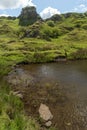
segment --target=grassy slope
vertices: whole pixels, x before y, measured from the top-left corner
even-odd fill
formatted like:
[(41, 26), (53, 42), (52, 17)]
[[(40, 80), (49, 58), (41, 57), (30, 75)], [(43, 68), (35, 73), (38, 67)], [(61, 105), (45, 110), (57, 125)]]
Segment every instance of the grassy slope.
[[(40, 27), (39, 31), (40, 35), (45, 37), (44, 39), (39, 37), (33, 38), (29, 38), (25, 37), (21, 39), (20, 37), (24, 34), (24, 30), (28, 30), (33, 27), (22, 27), (18, 26), (18, 19), (14, 20), (9, 20), (5, 18), (0, 18), (0, 76), (7, 74), (10, 71), (11, 67), (18, 63), (23, 62), (35, 62), (33, 63), (40, 62), (46, 62), (53, 61), (56, 57), (65, 56), (67, 59), (80, 59), (87, 58), (87, 33), (86, 35), (87, 29), (87, 17), (83, 18), (78, 18), (70, 17), (62, 21), (54, 23), (53, 22), (54, 26), (53, 27), (49, 26), (48, 21), (41, 24)], [(8, 87), (4, 84), (5, 85), (0, 85), (0, 92), (1, 90), (0, 97), (0, 124), (0, 130), (11, 130), (9, 129), (18, 130), (24, 130), (25, 126), (27, 130), (39, 130), (39, 126), (31, 119), (27, 119), (23, 111), (23, 105), (20, 100), (20, 99), (12, 95), (10, 92), (10, 88)], [(58, 33), (58, 37), (52, 38), (53, 33), (54, 35), (55, 29)], [(11, 111), (11, 115), (9, 115), (9, 111)], [(9, 117), (13, 114), (13, 118)], [(37, 24), (33, 25), (37, 27)], [(67, 53), (67, 57), (66, 57), (66, 53)], [(21, 107), (21, 111), (19, 110)], [(27, 124), (26, 120), (28, 120)]]
[[(24, 32), (23, 29), (26, 30), (30, 30), (31, 27), (22, 27), (18, 26), (18, 19), (14, 20), (3, 19), (0, 19), (0, 55), (1, 59), (0, 64), (5, 64), (2, 62), (6, 62), (7, 60), (7, 64), (15, 64), (19, 62), (47, 62), (51, 61), (57, 57), (60, 56), (66, 56), (65, 53), (67, 53), (67, 59), (80, 59), (87, 58), (87, 38), (86, 34), (87, 30), (87, 17), (83, 18), (78, 18), (70, 17), (62, 21), (54, 23), (54, 27), (49, 26), (48, 21), (43, 23), (40, 26), (40, 30), (38, 27), (40, 23), (33, 25), (37, 27), (39, 31), (40, 35), (46, 37), (47, 35), (49, 39), (45, 40), (42, 38), (40, 39), (36, 37), (37, 38), (27, 38), (25, 35), (25, 38), (20, 39), (21, 35), (23, 35)], [(56, 30), (58, 32), (58, 36), (53, 38), (52, 39), (52, 34), (53, 36)], [(79, 52), (80, 49), (80, 54)]]

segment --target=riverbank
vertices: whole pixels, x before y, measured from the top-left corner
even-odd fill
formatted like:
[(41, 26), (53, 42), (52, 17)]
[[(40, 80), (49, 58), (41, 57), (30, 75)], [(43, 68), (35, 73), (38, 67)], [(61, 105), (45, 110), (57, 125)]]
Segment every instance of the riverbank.
[[(10, 119), (9, 116), (7, 112), (6, 116), (6, 120), (8, 120), (9, 118), (10, 122), (8, 121), (8, 125), (10, 123), (10, 126), (8, 128), (12, 127), (15, 130), (19, 130), (20, 128), (24, 130), (23, 127), (28, 127), (26, 123), (25, 123), (28, 117), (29, 121), (29, 125), (31, 128), (31, 130), (33, 129), (37, 130), (41, 129), (39, 124), (37, 122), (38, 119), (36, 117), (38, 117), (38, 109), (40, 105), (44, 100), (45, 105), (46, 104), (51, 108), (54, 106), (50, 105), (49, 105), (48, 101), (45, 100), (45, 96), (46, 98), (47, 96), (46, 92), (49, 91), (50, 87), (50, 85), (48, 84), (44, 84), (43, 88), (45, 86), (44, 90), (41, 90), (43, 89), (39, 87), (41, 86), (35, 86), (34, 88), (33, 84), (32, 84), (34, 80), (32, 76), (28, 76), (28, 79), (26, 79), (23, 77), (21, 78), (25, 81), (31, 81), (31, 85), (30, 82), (25, 82), (23, 83), (18, 81), (18, 79), (20, 76), (16, 77), (18, 82), (19, 83), (22, 83), (18, 85), (19, 84), (14, 84), (12, 88), (10, 84), (10, 86), (8, 85), (9, 86), (5, 85), (7, 84), (1, 85), (0, 89), (2, 89), (1, 92), (1, 93), (3, 96), (1, 96), (2, 101), (5, 106), (9, 105), (10, 106), (6, 108), (5, 107), (6, 111), (10, 111), (11, 108), (12, 112), (11, 114), (15, 114), (16, 111), (16, 113), (15, 117), (12, 118), (14, 119)], [(21, 65), (18, 65), (16, 66), (15, 63), (18, 62), (17, 60), (13, 62), (14, 61), (9, 61), (3, 58), (1, 61), (3, 60), (3, 61), (0, 68), (1, 72), (1, 77), (6, 76), (9, 72), (11, 73), (12, 68), (15, 74), (17, 72), (18, 75), (17, 69), (15, 72), (15, 70), (17, 66), (20, 68)], [(58, 88), (60, 88), (60, 90), (57, 91), (55, 91), (59, 93), (59, 97), (58, 102), (64, 103), (66, 99), (67, 100), (68, 100), (66, 95), (63, 92), (63, 88), (60, 92), (61, 88), (63, 86), (59, 85), (58, 84)], [(24, 98), (21, 100), (20, 101), (20, 96), (18, 97), (17, 98), (15, 94), (12, 95), (11, 91), (15, 92), (19, 92), (19, 96), (21, 93)], [(20, 122), (19, 119), (21, 118), (22, 123), (24, 122), (24, 126), (20, 126), (21, 124), (17, 125), (17, 123), (18, 122)], [(56, 99), (52, 101), (52, 99), (50, 96), (49, 101), (54, 103), (52, 103), (53, 105), (56, 101)], [(39, 91), (39, 88), (41, 93), (37, 93), (36, 97), (35, 95), (35, 91)], [(60, 64), (69, 63), (66, 61), (64, 61)], [(20, 69), (18, 70), (19, 72), (21, 76), (23, 73), (20, 73), (21, 72)], [(55, 124), (55, 120), (54, 119), (53, 126), (57, 126)], [(26, 85), (31, 86), (27, 88), (29, 89), (27, 91)], [(28, 96), (30, 94), (28, 93), (25, 92), (31, 92), (30, 97)], [(67, 124), (69, 123), (65, 122), (67, 128), (68, 127)], [(22, 107), (19, 105), (22, 104), (24, 104), (24, 108), (23, 105), (22, 106)], [(35, 118), (37, 120), (32, 119), (32, 114), (34, 119)], [(3, 127), (7, 127), (5, 122), (4, 121), (5, 126)], [(29, 115), (26, 115), (24, 111), (27, 111), (25, 112)], [(14, 128), (13, 124), (15, 124), (16, 126)], [(54, 91), (55, 87), (54, 87), (52, 91)], [(9, 99), (5, 99), (5, 98), (9, 97)], [(21, 117), (19, 117), (19, 112), (21, 116)], [(56, 114), (55, 114), (54, 114), (56, 118), (57, 120)], [(12, 78), (12, 75), (10, 75), (11, 77), (9, 78)], [(43, 97), (41, 95), (43, 94), (44, 94)], [(52, 130), (55, 130), (53, 127)], [(3, 112), (4, 110), (2, 106)], [(33, 115), (34, 113), (35, 111), (35, 115)], [(22, 62), (17, 63), (18, 64)], [(17, 82), (15, 82), (13, 83), (17, 83)], [(33, 86), (33, 90), (32, 87), (32, 85)], [(37, 89), (37, 90), (35, 89), (36, 87)], [(21, 109), (21, 110), (18, 109), (22, 108)], [(51, 111), (53, 111), (52, 108)], [(34, 127), (31, 126), (34, 125)], [(24, 88), (23, 86), (24, 83)], [(12, 101), (10, 100), (13, 99)], [(15, 103), (15, 108), (14, 106)], [(67, 110), (67, 105), (66, 108)], [(42, 128), (45, 129), (47, 128)], [(25, 62), (24, 64), (26, 64)], [(4, 90), (5, 88), (5, 92)], [(2, 97), (4, 96), (4, 98)], [(37, 101), (38, 99), (38, 103)], [(55, 111), (53, 112), (55, 113)], [(16, 127), (18, 126), (18, 128)], [(38, 96), (39, 94), (39, 97)], [(62, 124), (62, 121), (61, 122)], [(2, 128), (2, 125), (1, 126)]]
[[(66, 101), (68, 106), (69, 105), (67, 101), (69, 100), (68, 99), (66, 95), (63, 90), (62, 85), (56, 83), (56, 85), (48, 83), (50, 82), (48, 81), (47, 83), (43, 81), (43, 83), (39, 84), (40, 80), (41, 79), (36, 79), (36, 76), (34, 76), (25, 70), (24, 70), (20, 67), (18, 67), (10, 73), (9, 74), (7, 78), (8, 81), (12, 87), (12, 91), (13, 89), (15, 94), (16, 93), (19, 97), (21, 95), (23, 97), (22, 100), (24, 104), (25, 111), (27, 114), (27, 115), (32, 117), (36, 119), (40, 125), (42, 127), (39, 129), (45, 130), (46, 128), (44, 124), (46, 123), (44, 122), (43, 121), (39, 116), (39, 108), (41, 104), (42, 103), (46, 104), (49, 108), (50, 109), (51, 109), (53, 115), (52, 126), (57, 128), (50, 128), (50, 130), (52, 129), (53, 130), (58, 129), (60, 127), (61, 129), (61, 125), (58, 125), (59, 121), (58, 121), (56, 113), (57, 109), (53, 109), (55, 104), (57, 103), (62, 105), (66, 103)], [(62, 121), (61, 119), (61, 123), (63, 123)], [(47, 129), (49, 129), (48, 127)], [(60, 111), (59, 112), (60, 114)]]
[[(9, 72), (11, 72), (12, 69), (14, 70), (14, 68), (16, 68), (17, 65), (19, 65), (19, 64), (44, 63), (46, 62), (67, 62), (68, 60), (76, 60), (76, 59), (86, 59), (86, 56), (87, 56), (86, 54), (86, 49), (82, 48), (81, 51), (79, 51), (79, 53), (76, 52), (78, 49), (76, 49), (74, 50), (74, 49), (71, 49), (71, 46), (69, 46), (68, 45), (66, 46), (66, 44), (64, 44), (64, 46), (62, 46), (62, 48), (59, 49), (59, 45), (57, 46), (56, 42), (55, 44), (51, 42), (48, 42), (44, 40), (40, 40), (40, 39), (32, 39), (31, 37), (30, 39), (25, 38), (25, 39), (22, 40), (19, 40), (17, 39), (15, 40), (13, 39), (13, 40), (11, 38), (6, 38), (5, 39), (4, 38), (3, 39), (1, 38), (1, 43), (0, 43), (0, 76), (1, 78), (8, 75)], [(33, 129), (35, 129), (35, 130), (39, 130), (40, 128), (39, 127), (41, 127), (38, 125), (38, 123), (34, 123), (38, 121), (33, 121), (33, 120), (31, 120), (31, 118), (28, 117), (26, 117), (26, 114), (21, 114), (21, 112), (19, 111), (19, 105), (20, 105), (20, 103), (23, 103), (21, 102), (19, 97), (17, 97), (17, 100), (16, 98), (15, 95), (10, 95), (10, 91), (14, 91), (15, 89), (13, 88), (13, 90), (12, 89), (10, 86), (8, 87), (9, 88), (9, 93), (6, 88), (7, 88), (7, 85), (4, 85), (0, 87), (2, 88), (2, 91), (1, 91), (2, 95), (5, 95), (4, 98), (7, 98), (7, 94), (9, 98), (9, 100), (11, 100), (11, 98), (13, 98), (13, 101), (11, 101), (12, 102), (12, 104), (10, 104), (10, 101), (7, 101), (5, 102), (3, 98), (3, 96), (1, 98), (4, 105), (7, 105), (6, 102), (9, 104), (9, 107), (11, 107), (12, 111), (16, 111), (16, 107), (18, 108), (18, 110), (17, 110), (18, 112), (16, 113), (16, 116), (14, 117), (14, 119), (11, 119), (9, 117), (8, 114), (6, 114), (7, 117), (6, 117), (6, 120), (7, 120), (7, 118), (10, 120), (10, 122), (8, 121), (8, 125), (10, 123), (10, 126), (8, 127), (10, 129), (10, 127), (14, 128), (14, 130), (17, 130), (18, 129), (19, 130), (20, 128), (15, 127), (12, 125), (12, 123), (15, 125), (17, 125), (17, 123), (21, 122), (19, 120), (20, 120), (20, 118), (21, 118), (21, 121), (24, 122), (24, 127), (26, 127), (27, 124), (25, 123), (27, 118), (29, 118), (30, 121), (29, 122), (32, 129), (32, 122), (35, 125), (35, 128), (33, 128)], [(32, 109), (32, 104), (34, 105), (31, 100), (33, 100), (33, 99), (25, 96), (26, 98), (23, 101), (25, 105), (25, 110), (23, 110), (24, 108), (21, 108), (23, 110), (23, 113), (24, 111), (27, 110), (27, 102), (29, 100), (31, 101), (31, 109)], [(14, 104), (15, 101), (15, 104), (16, 104), (15, 106), (16, 106), (14, 109), (13, 106), (11, 105)], [(65, 48), (65, 46), (67, 47), (67, 49), (68, 51), (66, 52), (66, 50), (64, 48)], [(8, 112), (10, 108), (5, 108), (7, 112), (7, 109), (8, 109)], [(20, 114), (22, 117), (19, 117), (18, 113), (20, 113)], [(35, 100), (36, 98), (34, 99), (34, 102), (37, 102), (37, 100)], [(21, 88), (19, 87), (19, 90), (18, 89), (19, 93)], [(41, 101), (40, 101), (38, 106), (40, 105)], [(32, 112), (31, 113), (29, 112), (30, 115), (32, 115)], [(3, 91), (4, 89), (6, 89), (6, 91)], [(61, 96), (60, 101), (61, 101), (61, 98), (63, 98)], [(18, 105), (17, 102), (20, 102)], [(18, 122), (15, 121), (18, 119)], [(19, 127), (21, 127), (20, 124), (19, 124)], [(28, 95), (25, 93), (24, 95)], [(68, 50), (68, 48), (70, 49)], [(73, 56), (72, 54), (74, 54)], [(32, 89), (30, 91), (31, 92)], [(3, 107), (2, 108), (4, 110)], [(29, 109), (28, 111), (30, 111)], [(6, 123), (4, 123), (6, 125)], [(1, 125), (1, 127), (3, 126)], [(6, 127), (5, 125), (4, 127)], [(57, 46), (57, 49), (56, 46)], [(26, 83), (25, 84), (27, 85)], [(16, 87), (17, 88), (18, 86)], [(15, 112), (12, 112), (15, 113)], [(1, 130), (2, 130), (2, 127)], [(16, 117), (17, 116), (17, 118)]]
[[(26, 100), (25, 100), (27, 95), (26, 94), (24, 90), (25, 89), (24, 86), (22, 86), (20, 87), (9, 84), (6, 80), (6, 78), (4, 79), (5, 78), (0, 78), (0, 107), (1, 105), (0, 110), (0, 130), (12, 130), (10, 129), (19, 130), (21, 129), (22, 130), (26, 129), (27, 130), (56, 130), (55, 128), (51, 127), (50, 128), (42, 127), (40, 123), (39, 125), (39, 117), (37, 118), (36, 119), (33, 115), (32, 117), (32, 113), (29, 113), (25, 110), (27, 110), (25, 106), (27, 106), (26, 102)], [(31, 106), (34, 101), (33, 99), (30, 104)], [(30, 100), (29, 98), (28, 102)], [(29, 110), (30, 106), (29, 108), (27, 107)]]
[(86, 90), (87, 82), (87, 71), (86, 67), (87, 61), (66, 61), (68, 62), (50, 63), (38, 64), (24, 65), (20, 65), (16, 67), (13, 71), (9, 73), (8, 78), (9, 83), (13, 86), (13, 90), (24, 98), (22, 100), (24, 103), (25, 110), (27, 114), (32, 116), (37, 119), (37, 120), (44, 128), (44, 123), (39, 119), (39, 115), (38, 111), (41, 103), (45, 104), (48, 106), (51, 111), (53, 116), (52, 125), (60, 129), (61, 130), (74, 129), (78, 130), (78, 128), (81, 130), (85, 130), (86, 128), (86, 119), (87, 121), (86, 115), (87, 111), (86, 110), (86, 103), (87, 93), (86, 95), (87, 88)]
[[(0, 49), (0, 77), (6, 76), (12, 69), (14, 69), (17, 64), (27, 64), (36, 63), (53, 62), (57, 62), (61, 61), (65, 62), (72, 59), (74, 60), (79, 59), (86, 59), (86, 53), (85, 49), (80, 49), (82, 50), (78, 52), (80, 53), (75, 52), (77, 51), (77, 49), (73, 50), (70, 45), (68, 46), (65, 45), (64, 43), (64, 47), (60, 48), (59, 45), (56, 49), (57, 44), (51, 43), (53, 42), (48, 42), (44, 40), (35, 39), (29, 38), (31, 39), (16, 40), (9, 38), (1, 38)], [(7, 90), (7, 86), (5, 85), (3, 85), (3, 88), (1, 85), (2, 91), (1, 94), (6, 96), (4, 98), (7, 98), (6, 94), (7, 95), (8, 95), (10, 101), (10, 98), (13, 98), (12, 104), (14, 104), (15, 101), (16, 107), (19, 108), (18, 107), (17, 102), (21, 102), (19, 98), (18, 99), (14, 99), (17, 97), (13, 96), (14, 97), (9, 96), (10, 95), (11, 88), (9, 89), (9, 93), (6, 92)], [(18, 117), (15, 119), (11, 119), (10, 125), (11, 125), (12, 121), (15, 122), (15, 120), (20, 117), (18, 115), (19, 112), (21, 116), (21, 114), (18, 108), (18, 113), (17, 114)], [(22, 121), (25, 122), (25, 115), (23, 114), (21, 118), (21, 122)], [(3, 100), (3, 96), (1, 97), (2, 101), (6, 106), (6, 102)], [(66, 52), (65, 48), (64, 50), (65, 46), (67, 47), (70, 49)], [(38, 126), (38, 123), (35, 123), (35, 130)], [(26, 107), (25, 108), (27, 107), (26, 101), (26, 97), (24, 101)], [(10, 107), (11, 105), (11, 104), (7, 101), (9, 105)], [(11, 109), (15, 111), (16, 109), (14, 110), (12, 106)], [(25, 126), (28, 124), (24, 123), (24, 127)], [(19, 128), (13, 128), (16, 130), (18, 129), (19, 130)], [(3, 90), (6, 89), (5, 93)], [(21, 91), (19, 90), (22, 88), (18, 87), (20, 88), (18, 91)], [(27, 101), (28, 100), (29, 97), (27, 97)], [(6, 109), (10, 109), (11, 108), (6, 108)], [(17, 125), (17, 122), (14, 124)], [(35, 102), (37, 101), (35, 100), (34, 100)], [(11, 126), (11, 127), (15, 127), (13, 126)], [(75, 55), (70, 55), (73, 54)], [(24, 112), (23, 108), (22, 109)], [(9, 120), (8, 123), (9, 125)], [(32, 125), (32, 120), (31, 123)], [(6, 125), (5, 122), (4, 124)], [(67, 56), (66, 54), (67, 52)], [(37, 129), (39, 130), (39, 128)], [(76, 57), (78, 58), (75, 58)], [(29, 99), (30, 100), (31, 98)], [(2, 108), (3, 110), (3, 107)], [(7, 114), (6, 115), (7, 117)], [(18, 121), (19, 123), (19, 120)], [(2, 125), (1, 126), (2, 128)]]
[(25, 64), (38, 63), (55, 62), (61, 61), (74, 60), (80, 60), (87, 59), (87, 45), (85, 41), (79, 41), (73, 42), (75, 41), (69, 41), (65, 42), (65, 40), (61, 38), (59, 39), (54, 39), (51, 41), (47, 41), (42, 39), (32, 38), (23, 38), (22, 40), (16, 37), (11, 38), (6, 36), (2, 37), (4, 38), (0, 38), (0, 70), (0, 74), (3, 75), (9, 72), (11, 68), (18, 64)]

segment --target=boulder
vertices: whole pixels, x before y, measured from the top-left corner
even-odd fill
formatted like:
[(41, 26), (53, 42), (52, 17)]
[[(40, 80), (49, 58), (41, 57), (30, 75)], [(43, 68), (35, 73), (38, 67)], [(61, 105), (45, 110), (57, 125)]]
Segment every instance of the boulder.
[[(52, 120), (53, 116), (50, 110), (49, 111), (49, 107), (44, 104), (41, 103), (39, 110), (40, 118), (41, 118), (46, 122)], [(51, 124), (51, 122), (48, 122), (47, 125)]]

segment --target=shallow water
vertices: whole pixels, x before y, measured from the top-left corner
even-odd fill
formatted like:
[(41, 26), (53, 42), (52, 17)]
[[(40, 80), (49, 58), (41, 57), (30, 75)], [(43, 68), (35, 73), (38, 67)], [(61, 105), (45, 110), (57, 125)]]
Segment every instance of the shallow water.
[(26, 111), (30, 114), (31, 113), (34, 115), (38, 115), (38, 110), (40, 103), (44, 103), (49, 106), (50, 109), (54, 116), (53, 121), (53, 125), (57, 127), (60, 130), (87, 130), (87, 61), (77, 61), (69, 62), (71, 61), (67, 62), (54, 63), (42, 64), (34, 64), (21, 66), (21, 68), (34, 77), (34, 85), (30, 87), (26, 88), (25, 93), (26, 98), (25, 99), (24, 98)]

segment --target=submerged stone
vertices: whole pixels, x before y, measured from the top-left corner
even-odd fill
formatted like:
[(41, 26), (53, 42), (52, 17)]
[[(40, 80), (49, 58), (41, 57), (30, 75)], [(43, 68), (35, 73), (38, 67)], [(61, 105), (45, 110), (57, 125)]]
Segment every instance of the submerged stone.
[(52, 124), (52, 122), (50, 121), (46, 122), (45, 125), (46, 127), (50, 127)]

